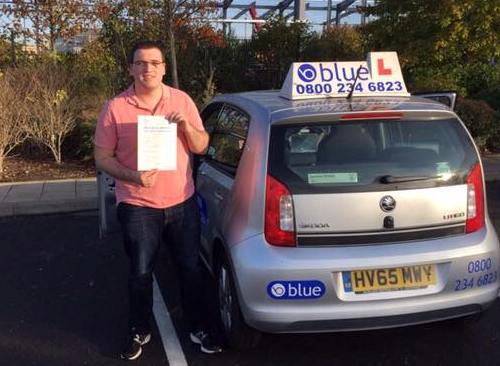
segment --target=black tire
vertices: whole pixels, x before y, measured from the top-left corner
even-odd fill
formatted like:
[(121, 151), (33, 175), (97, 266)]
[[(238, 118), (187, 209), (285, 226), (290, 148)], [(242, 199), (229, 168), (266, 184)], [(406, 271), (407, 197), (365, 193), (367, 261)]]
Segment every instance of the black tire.
[(216, 273), (217, 277), (217, 295), (219, 311), (219, 319), (225, 340), (230, 347), (239, 350), (249, 350), (257, 347), (261, 338), (261, 332), (248, 326), (245, 322), (241, 312), (233, 277), (232, 271), (228, 261), (223, 254), (219, 259)]

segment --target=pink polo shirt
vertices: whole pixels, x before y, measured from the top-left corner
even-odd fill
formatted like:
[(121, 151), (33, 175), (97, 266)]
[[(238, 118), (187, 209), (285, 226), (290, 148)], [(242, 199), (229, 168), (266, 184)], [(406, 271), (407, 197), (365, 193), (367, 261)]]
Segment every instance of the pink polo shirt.
[[(133, 170), (137, 170), (137, 123), (139, 115), (168, 115), (173, 112), (182, 113), (197, 130), (205, 130), (197, 109), (193, 101), (186, 93), (163, 84), (163, 95), (154, 113), (147, 107), (142, 104), (136, 96), (133, 87), (131, 87), (106, 103), (98, 119), (95, 134), (95, 146), (114, 151), (117, 159), (124, 166)], [(133, 183), (117, 180), (115, 193), (118, 202), (124, 202), (140, 206), (158, 208), (166, 208), (181, 203), (193, 195), (194, 191), (190, 161), (190, 152), (187, 141), (180, 130), (178, 130), (177, 141), (177, 169), (173, 171), (160, 171), (153, 187), (146, 188)]]

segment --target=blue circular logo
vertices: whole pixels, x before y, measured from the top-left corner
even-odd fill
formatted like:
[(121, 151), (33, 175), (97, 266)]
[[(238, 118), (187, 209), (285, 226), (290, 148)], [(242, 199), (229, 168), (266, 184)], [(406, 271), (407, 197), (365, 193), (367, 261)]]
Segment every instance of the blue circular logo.
[(279, 283), (275, 283), (270, 287), (270, 291), (273, 297), (274, 297), (278, 298), (283, 296), (286, 294), (286, 290), (285, 286)]
[(314, 81), (317, 75), (317, 73), (315, 69), (312, 65), (308, 64), (302, 64), (298, 69), (298, 75), (301, 80), (305, 82), (310, 82)]

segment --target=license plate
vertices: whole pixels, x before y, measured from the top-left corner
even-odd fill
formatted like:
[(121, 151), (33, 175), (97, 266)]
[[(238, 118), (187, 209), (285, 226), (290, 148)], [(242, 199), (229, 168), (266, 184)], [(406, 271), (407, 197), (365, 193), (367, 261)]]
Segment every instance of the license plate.
[(424, 288), (430, 285), (436, 285), (436, 268), (434, 264), (421, 265), (404, 267), (378, 269), (359, 270), (342, 272), (343, 278), (344, 288), (345, 292), (364, 293), (403, 290)]

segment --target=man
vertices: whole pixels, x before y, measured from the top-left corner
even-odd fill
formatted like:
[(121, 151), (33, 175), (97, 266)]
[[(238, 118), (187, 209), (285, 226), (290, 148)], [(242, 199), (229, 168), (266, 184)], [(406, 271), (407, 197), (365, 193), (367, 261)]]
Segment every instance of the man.
[[(102, 110), (95, 131), (95, 159), (97, 168), (106, 172), (116, 179), (117, 212), (124, 239), (125, 250), (130, 260), (129, 287), (129, 337), (120, 358), (131, 360), (138, 358), (142, 352), (142, 346), (149, 342), (151, 337), (152, 305), (152, 274), (154, 261), (163, 237), (167, 240), (180, 270), (181, 291), (184, 311), (189, 321), (191, 340), (201, 346), (201, 350), (206, 353), (221, 353), (221, 348), (214, 344), (204, 328), (204, 319), (199, 311), (207, 308), (202, 297), (201, 276), (201, 264), (199, 256), (200, 236), (199, 212), (196, 203), (190, 163), (190, 154), (204, 154), (207, 148), (208, 138), (195, 105), (187, 94), (162, 83), (166, 68), (161, 46), (156, 42), (144, 41), (135, 45), (129, 56), (129, 72), (134, 81), (130, 88), (109, 101)], [(176, 170), (164, 171), (137, 171), (137, 134), (138, 116), (164, 116), (169, 121), (177, 124), (177, 159)]]

